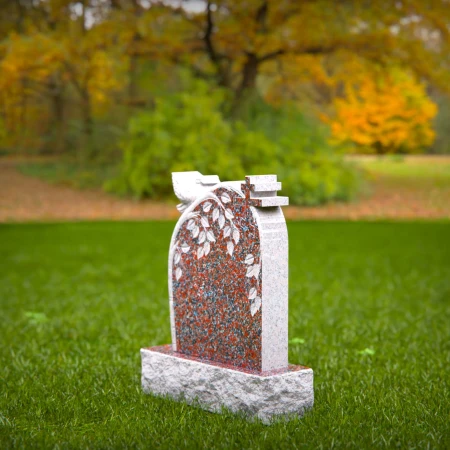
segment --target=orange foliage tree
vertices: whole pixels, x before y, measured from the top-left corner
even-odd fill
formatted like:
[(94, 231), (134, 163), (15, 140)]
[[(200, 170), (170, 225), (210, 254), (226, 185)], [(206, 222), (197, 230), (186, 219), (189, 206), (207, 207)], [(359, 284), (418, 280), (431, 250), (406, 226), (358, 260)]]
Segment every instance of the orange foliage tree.
[(345, 96), (334, 100), (335, 115), (327, 120), (331, 126), (333, 139), (340, 143), (352, 143), (357, 153), (375, 153), (379, 154), (396, 153), (415, 153), (419, 152), (433, 143), (435, 136), (432, 125), (432, 121), (437, 112), (437, 107), (428, 97), (423, 84), (419, 83), (410, 75), (400, 70), (391, 69), (387, 72), (380, 73), (376, 75), (367, 74), (356, 84), (348, 81), (345, 86)]

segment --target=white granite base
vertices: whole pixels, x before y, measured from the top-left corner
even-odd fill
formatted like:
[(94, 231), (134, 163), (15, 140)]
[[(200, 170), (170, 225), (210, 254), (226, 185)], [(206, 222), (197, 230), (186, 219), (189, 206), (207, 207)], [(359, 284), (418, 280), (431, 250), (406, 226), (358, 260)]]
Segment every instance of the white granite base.
[(314, 402), (313, 379), (313, 370), (309, 368), (296, 368), (296, 370), (274, 375), (263, 376), (201, 362), (155, 351), (151, 349), (141, 349), (142, 367), (142, 386), (145, 393), (167, 396), (177, 400), (183, 400), (191, 404), (196, 404), (204, 409), (214, 412), (220, 412), (224, 407), (233, 412), (245, 414), (249, 418), (259, 417), (264, 423), (270, 423), (273, 418), (283, 416), (290, 417), (303, 415), (305, 410), (312, 407)]

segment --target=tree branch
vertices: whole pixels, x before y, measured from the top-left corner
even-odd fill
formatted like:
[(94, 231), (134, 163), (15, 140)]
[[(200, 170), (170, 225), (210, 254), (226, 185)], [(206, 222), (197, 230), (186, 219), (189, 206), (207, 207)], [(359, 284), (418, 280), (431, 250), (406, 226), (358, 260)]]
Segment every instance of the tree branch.
[(206, 18), (207, 20), (205, 33), (203, 39), (205, 43), (208, 55), (215, 65), (220, 69), (220, 65), (219, 64), (220, 58), (215, 49), (212, 40), (214, 26), (211, 7), (211, 1), (207, 1), (207, 13)]
[(213, 43), (214, 22), (213, 19), (211, 0), (208, 0), (207, 4), (206, 19), (206, 27), (203, 39), (206, 47), (206, 51), (210, 59), (216, 68), (219, 78), (219, 82), (221, 86), (229, 87), (229, 70), (223, 66), (222, 62), (225, 58), (229, 63), (229, 58), (222, 54), (218, 53)]
[(268, 10), (268, 1), (264, 0), (256, 12), (255, 20), (258, 25), (258, 31), (259, 31), (263, 33), (267, 32), (266, 21)]
[(271, 52), (268, 53), (258, 58), (258, 64), (266, 61), (272, 59), (276, 58), (286, 53), (287, 52), (283, 49), (278, 49), (278, 50)]

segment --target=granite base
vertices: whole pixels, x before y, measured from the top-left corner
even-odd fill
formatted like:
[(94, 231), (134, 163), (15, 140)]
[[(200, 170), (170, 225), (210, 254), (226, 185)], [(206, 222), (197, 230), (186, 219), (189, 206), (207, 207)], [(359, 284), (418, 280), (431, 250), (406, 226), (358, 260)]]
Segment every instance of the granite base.
[(258, 418), (267, 424), (279, 417), (288, 418), (302, 416), (305, 411), (313, 406), (314, 399), (313, 382), (313, 369), (300, 366), (290, 366), (285, 371), (273, 373), (258, 373), (186, 357), (170, 350), (171, 345), (141, 349), (142, 367), (142, 387), (144, 392), (167, 397), (197, 405), (212, 412), (220, 412), (225, 408), (235, 413), (241, 413), (249, 418)]

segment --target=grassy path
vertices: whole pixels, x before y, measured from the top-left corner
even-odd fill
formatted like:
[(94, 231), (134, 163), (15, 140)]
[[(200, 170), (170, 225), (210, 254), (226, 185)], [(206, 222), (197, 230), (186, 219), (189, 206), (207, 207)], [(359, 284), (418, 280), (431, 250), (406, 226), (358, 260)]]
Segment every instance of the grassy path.
[[(341, 219), (348, 220), (371, 219), (429, 219), (450, 218), (450, 157), (409, 157), (400, 162), (392, 159), (359, 158), (358, 162), (369, 172), (370, 188), (360, 199), (348, 204), (332, 204), (324, 206), (308, 208), (290, 207), (284, 209), (288, 219)], [(148, 201), (137, 202), (130, 199), (120, 199), (106, 194), (98, 190), (79, 190), (59, 184), (52, 184), (35, 177), (27, 176), (16, 170), (14, 163), (8, 160), (0, 160), (0, 222), (84, 220), (128, 220), (175, 219), (178, 214), (173, 205)], [(55, 175), (54, 170), (44, 170), (36, 165), (27, 165), (25, 172), (50, 181)]]
[(304, 343), (289, 346), (289, 361), (314, 367), (316, 406), (304, 419), (270, 426), (247, 422), (230, 414), (216, 415), (167, 400), (143, 395), (140, 389), (139, 347), (167, 343), (170, 337), (166, 276), (167, 247), (174, 223), (157, 222), (149, 223), (104, 223), (0, 225), (0, 366), (0, 448), (262, 448), (450, 448), (450, 343), (450, 225), (446, 223), (290, 223), (290, 337), (304, 339)]

